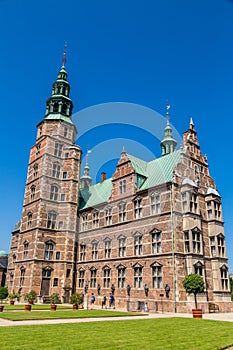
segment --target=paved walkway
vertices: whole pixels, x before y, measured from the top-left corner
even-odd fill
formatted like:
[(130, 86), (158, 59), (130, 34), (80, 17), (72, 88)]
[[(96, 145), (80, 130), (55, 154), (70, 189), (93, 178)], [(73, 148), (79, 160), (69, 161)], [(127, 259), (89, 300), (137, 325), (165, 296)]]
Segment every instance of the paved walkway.
[[(88, 322), (98, 322), (105, 321), (130, 320), (145, 319), (164, 318), (177, 317), (188, 318), (192, 318), (192, 314), (170, 313), (151, 313), (145, 316), (136, 316), (114, 317), (92, 318), (62, 319), (40, 320), (13, 321), (6, 320), (0, 318), (0, 326), (15, 326), (32, 325), (55, 324), (75, 323)], [(233, 313), (211, 313), (209, 314), (204, 314), (202, 319), (233, 322)]]

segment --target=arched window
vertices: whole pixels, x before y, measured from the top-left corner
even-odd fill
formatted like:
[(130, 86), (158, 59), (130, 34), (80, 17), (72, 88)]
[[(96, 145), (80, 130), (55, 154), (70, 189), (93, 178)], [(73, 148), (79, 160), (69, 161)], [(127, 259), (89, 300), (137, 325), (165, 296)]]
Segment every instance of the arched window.
[(203, 265), (199, 260), (194, 266), (194, 273), (196, 274), (200, 274), (198, 275), (203, 276)]
[(22, 266), (20, 269), (20, 286), (21, 288), (24, 284), (24, 280), (26, 269)]
[(27, 224), (28, 228), (32, 227), (32, 214), (30, 211), (27, 215)]
[(52, 211), (48, 213), (47, 226), (47, 228), (51, 229), (55, 229), (56, 227), (56, 222), (57, 216), (56, 212)]
[(58, 198), (58, 190), (59, 190), (57, 185), (51, 185), (50, 194), (50, 199), (53, 200), (57, 200)]
[(35, 185), (32, 185), (30, 189), (31, 190), (31, 194), (30, 195), (31, 201), (33, 201), (35, 197)]
[(38, 165), (36, 162), (33, 167), (33, 174), (34, 178), (37, 178), (38, 174)]

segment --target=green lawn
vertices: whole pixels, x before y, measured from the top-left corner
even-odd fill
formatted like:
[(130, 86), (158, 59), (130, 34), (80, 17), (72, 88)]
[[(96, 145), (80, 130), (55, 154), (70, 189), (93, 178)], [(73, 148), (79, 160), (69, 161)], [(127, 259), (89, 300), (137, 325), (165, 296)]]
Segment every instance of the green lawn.
[(6, 312), (5, 311), (0, 314), (0, 318), (2, 318), (14, 321), (29, 320), (57, 319), (74, 318), (84, 318), (97, 317), (122, 316), (139, 315), (144, 316), (140, 313), (131, 313), (115, 311), (97, 310), (79, 310), (75, 311), (71, 309), (71, 310), (44, 311), (33, 311), (27, 312), (29, 311)]
[[(6, 304), (2, 304), (0, 305), (4, 305), (4, 311), (7, 310), (24, 310), (24, 304), (18, 304), (12, 305)], [(32, 310), (50, 310), (50, 304), (33, 304), (32, 306)], [(57, 309), (72, 309), (72, 305), (66, 305), (68, 306), (58, 304), (57, 307)]]
[(127, 350), (214, 350), (220, 349), (233, 344), (233, 323), (193, 319), (182, 319), (178, 318), (160, 319), (140, 319), (142, 320), (122, 321), (110, 321), (87, 323), (69, 324), (5, 327), (1, 327), (1, 349), (8, 350), (65, 350), (114, 350), (116, 349)]

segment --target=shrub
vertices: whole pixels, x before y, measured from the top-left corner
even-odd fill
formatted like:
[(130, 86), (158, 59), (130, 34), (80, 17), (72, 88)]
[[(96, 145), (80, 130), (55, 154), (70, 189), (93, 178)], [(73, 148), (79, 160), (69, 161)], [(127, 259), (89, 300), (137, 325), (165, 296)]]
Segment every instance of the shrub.
[(70, 303), (73, 304), (79, 305), (83, 303), (83, 297), (82, 295), (77, 293), (78, 294), (72, 294), (70, 298)]
[(0, 300), (6, 299), (8, 296), (8, 289), (5, 287), (0, 287)]
[(54, 293), (50, 296), (50, 300), (51, 304), (56, 304), (60, 302), (59, 295), (58, 293)]
[(36, 300), (37, 296), (37, 293), (33, 290), (28, 293), (24, 295), (24, 300), (28, 302), (28, 303), (32, 303)]

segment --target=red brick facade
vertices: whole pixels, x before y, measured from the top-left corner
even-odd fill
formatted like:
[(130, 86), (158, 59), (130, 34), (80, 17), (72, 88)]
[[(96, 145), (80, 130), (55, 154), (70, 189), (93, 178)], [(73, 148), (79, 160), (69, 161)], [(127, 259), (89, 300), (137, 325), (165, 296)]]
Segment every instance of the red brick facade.
[[(88, 292), (96, 295), (97, 303), (101, 304), (101, 295), (110, 295), (113, 285), (116, 306), (135, 310), (147, 301), (151, 310), (158, 311), (166, 311), (189, 312), (194, 306), (193, 297), (186, 294), (182, 284), (184, 277), (190, 273), (200, 273), (205, 280), (206, 292), (198, 296), (198, 304), (206, 311), (210, 302), (218, 304), (221, 311), (230, 311), (231, 307), (221, 201), (213, 180), (209, 174), (207, 158), (202, 156), (193, 122), (184, 134), (184, 143), (180, 150), (163, 156), (158, 162), (151, 165), (152, 172), (140, 169), (140, 161), (123, 151), (112, 179), (103, 180), (95, 189), (108, 189), (109, 193), (108, 197), (89, 205), (89, 198), (82, 206), (82, 193), (79, 189), (81, 150), (75, 145), (76, 127), (64, 118), (46, 118), (39, 124), (36, 144), (31, 148), (21, 224), (13, 233), (9, 261), (7, 285), (10, 290), (20, 291), (22, 295), (32, 289), (36, 291), (41, 298), (57, 291), (62, 301), (68, 302), (71, 292), (84, 292), (84, 287), (88, 285)], [(156, 164), (160, 167), (160, 176), (164, 181), (153, 180), (158, 171)], [(94, 196), (91, 187), (85, 189), (90, 199)], [(166, 293), (165, 289), (166, 284), (171, 289)], [(150, 288), (147, 295), (145, 285)], [(172, 169), (170, 164), (175, 164)]]

